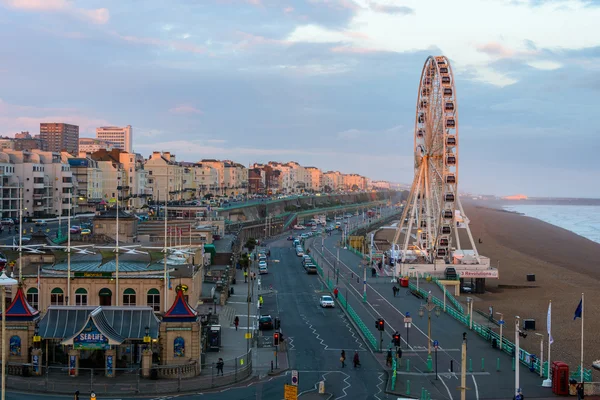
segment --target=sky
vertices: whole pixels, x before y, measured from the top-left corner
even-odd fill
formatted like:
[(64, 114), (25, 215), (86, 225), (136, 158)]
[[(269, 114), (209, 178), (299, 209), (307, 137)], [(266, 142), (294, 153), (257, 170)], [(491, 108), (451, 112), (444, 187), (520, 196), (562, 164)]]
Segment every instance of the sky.
[(365, 175), (372, 179), (406, 183), (413, 181), (413, 141), (416, 99), (422, 66), (429, 55), (446, 55), (454, 70), (459, 112), (459, 189), (468, 192), (502, 195), (521, 193), (531, 196), (600, 197), (600, 129), (595, 121), (600, 91), (600, 0), (168, 0), (0, 0), (0, 127), (0, 134), (11, 136), (25, 130), (38, 134), (40, 122), (78, 123), (81, 137), (94, 137), (96, 127), (106, 125), (133, 125), (135, 151), (147, 157), (155, 150), (174, 152), (179, 160), (198, 161), (204, 158), (232, 159), (241, 163), (294, 160), (306, 166)]

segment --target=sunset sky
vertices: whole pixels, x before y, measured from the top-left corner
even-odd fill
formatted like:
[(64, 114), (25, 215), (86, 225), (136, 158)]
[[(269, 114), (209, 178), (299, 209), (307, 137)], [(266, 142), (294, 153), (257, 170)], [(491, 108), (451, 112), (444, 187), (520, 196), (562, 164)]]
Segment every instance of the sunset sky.
[(371, 178), (410, 183), (413, 177), (413, 135), (416, 97), (421, 69), (427, 56), (445, 54), (452, 62), (457, 86), (460, 134), (460, 190), (504, 195), (600, 197), (600, 132), (596, 121), (600, 90), (600, 1), (563, 0), (389, 0), (0, 0), (0, 135), (27, 130), (37, 135), (40, 122), (63, 122), (79, 124), (81, 137), (94, 137), (95, 128), (102, 125), (133, 125), (135, 151), (147, 157), (154, 150), (170, 150), (181, 160), (197, 161), (203, 158), (229, 158), (243, 163), (294, 160), (304, 165), (362, 174)]

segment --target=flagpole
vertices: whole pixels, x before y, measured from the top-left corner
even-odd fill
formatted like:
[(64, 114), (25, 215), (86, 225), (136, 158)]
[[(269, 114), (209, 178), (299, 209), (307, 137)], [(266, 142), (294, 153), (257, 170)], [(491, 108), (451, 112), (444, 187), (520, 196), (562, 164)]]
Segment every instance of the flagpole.
[(584, 295), (582, 292), (581, 301), (581, 306), (582, 304), (581, 311), (581, 354), (580, 375), (580, 382), (583, 383), (583, 378), (584, 372), (583, 368), (584, 362), (584, 348), (583, 344), (584, 334)]
[[(551, 345), (553, 341), (551, 330), (551, 299), (549, 303), (547, 319), (548, 347), (548, 355), (547, 360), (548, 366), (547, 375), (547, 379), (542, 382), (542, 387), (552, 387), (551, 366)], [(543, 370), (543, 364), (542, 367)]]

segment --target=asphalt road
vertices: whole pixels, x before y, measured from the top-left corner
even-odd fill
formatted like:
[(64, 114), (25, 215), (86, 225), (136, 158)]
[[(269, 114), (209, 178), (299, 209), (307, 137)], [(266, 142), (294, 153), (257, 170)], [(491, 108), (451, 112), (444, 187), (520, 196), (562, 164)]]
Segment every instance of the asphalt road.
[[(393, 296), (392, 283), (382, 277), (373, 281), (368, 273), (367, 282), (367, 303), (362, 303), (363, 287), (363, 275), (359, 257), (346, 250), (340, 249), (340, 270), (339, 289), (343, 294), (348, 293), (349, 303), (357, 312), (374, 335), (379, 339), (379, 333), (375, 328), (375, 320), (381, 316), (386, 320), (386, 330), (383, 340), (383, 347), (386, 348), (394, 331), (398, 330), (402, 337), (404, 352), (403, 359), (404, 363), (398, 375), (399, 388), (405, 388), (407, 380), (413, 380), (413, 395), (417, 378), (432, 395), (432, 398), (452, 399), (461, 397), (457, 388), (460, 384), (462, 332), (467, 332), (468, 345), (467, 360), (474, 373), (467, 375), (467, 399), (503, 399), (512, 398), (514, 387), (514, 374), (511, 358), (498, 350), (450, 316), (443, 313), (438, 317), (432, 312), (431, 340), (437, 340), (441, 346), (438, 352), (438, 372), (441, 373), (436, 381), (435, 374), (427, 374), (428, 337), (427, 332), (428, 324), (426, 310), (423, 318), (419, 318), (419, 308), (424, 301), (409, 294), (407, 289), (402, 290), (397, 297)], [(527, 398), (552, 397), (550, 389), (540, 387), (542, 379), (521, 365), (520, 384)], [(334, 235), (325, 239), (326, 255), (324, 260), (320, 258), (324, 271), (333, 278), (337, 255), (336, 245), (340, 239), (339, 235)], [(403, 317), (408, 312), (414, 317), (407, 345)], [(314, 248), (321, 251), (321, 240), (317, 238)], [(410, 372), (405, 369), (407, 358), (411, 361)], [(500, 371), (496, 370), (499, 359)]]

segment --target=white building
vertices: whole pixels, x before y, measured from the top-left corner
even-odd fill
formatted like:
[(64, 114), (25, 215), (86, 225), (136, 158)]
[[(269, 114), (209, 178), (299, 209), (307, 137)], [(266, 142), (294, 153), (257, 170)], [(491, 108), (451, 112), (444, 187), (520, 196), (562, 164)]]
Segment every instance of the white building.
[(96, 129), (96, 135), (97, 139), (98, 139), (114, 143), (114, 147), (120, 149), (129, 153), (133, 153), (132, 144), (132, 128), (130, 124), (125, 127), (114, 127), (110, 126), (106, 127), (100, 127)]
[(109, 141), (92, 138), (79, 138), (79, 155), (83, 157), (87, 154), (93, 153), (103, 149), (109, 151), (113, 149), (113, 148), (117, 148), (115, 143)]

